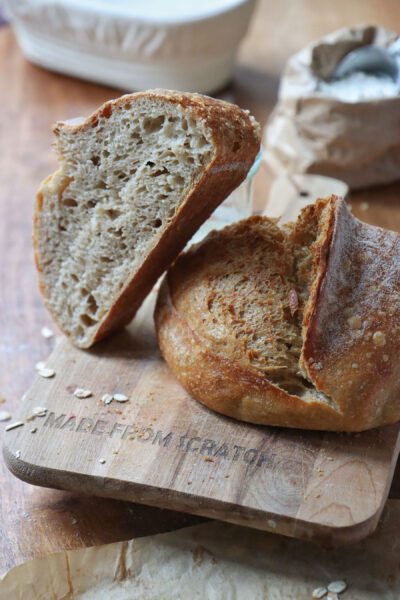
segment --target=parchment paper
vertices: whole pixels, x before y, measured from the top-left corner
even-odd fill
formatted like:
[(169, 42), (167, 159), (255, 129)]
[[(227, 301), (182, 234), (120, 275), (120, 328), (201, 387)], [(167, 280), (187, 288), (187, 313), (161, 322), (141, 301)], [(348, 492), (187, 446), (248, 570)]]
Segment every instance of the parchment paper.
[(359, 26), (340, 30), (329, 35), (304, 49), (289, 59), (281, 80), (278, 101), (264, 132), (265, 159), (275, 173), (311, 173), (330, 176), (345, 181), (352, 189), (392, 182), (400, 178), (400, 137), (397, 132), (400, 119), (400, 96), (353, 102), (340, 101), (318, 89), (318, 81), (329, 78), (338, 63), (350, 51), (367, 44), (375, 44), (382, 47), (390, 46), (398, 39), (397, 35), (381, 27)]
[(400, 598), (400, 543), (399, 538), (400, 514), (400, 501), (389, 501), (378, 529), (371, 537), (357, 544), (329, 550), (309, 542), (303, 542), (224, 523), (212, 522), (173, 532), (104, 546), (61, 553), (28, 562), (9, 571), (0, 581), (0, 600), (70, 600), (160, 600), (178, 599), (187, 600), (309, 600), (314, 588), (338, 579), (344, 579), (348, 585), (347, 591), (340, 598), (344, 600), (394, 600)]

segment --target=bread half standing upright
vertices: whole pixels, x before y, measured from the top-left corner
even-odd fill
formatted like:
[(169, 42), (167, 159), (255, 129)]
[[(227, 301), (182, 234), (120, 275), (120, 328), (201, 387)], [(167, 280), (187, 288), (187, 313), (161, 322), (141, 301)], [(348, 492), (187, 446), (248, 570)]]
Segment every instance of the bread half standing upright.
[(84, 121), (59, 123), (54, 128), (59, 169), (43, 182), (38, 193), (34, 222), (34, 244), (41, 289), (48, 309), (62, 330), (80, 347), (89, 347), (112, 331), (129, 322), (156, 281), (207, 217), (244, 179), (259, 149), (259, 127), (249, 114), (234, 105), (196, 94), (184, 94), (162, 89), (125, 96), (105, 104)]
[(398, 421), (400, 417), (400, 243), (399, 234), (363, 223), (351, 215), (344, 201), (331, 197), (304, 208), (296, 223), (279, 228), (276, 221), (263, 217), (253, 217), (212, 233), (202, 242), (181, 256), (170, 270), (160, 290), (155, 316), (160, 349), (171, 369), (190, 394), (215, 411), (252, 423), (320, 430), (359, 431)]

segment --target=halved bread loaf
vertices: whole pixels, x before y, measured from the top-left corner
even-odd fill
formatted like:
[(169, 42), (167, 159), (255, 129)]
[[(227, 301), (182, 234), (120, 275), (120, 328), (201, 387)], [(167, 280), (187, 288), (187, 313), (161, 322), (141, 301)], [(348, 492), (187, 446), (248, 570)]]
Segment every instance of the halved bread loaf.
[(332, 197), (305, 208), (296, 223), (279, 228), (276, 221), (263, 217), (253, 217), (211, 234), (201, 243), (179, 257), (166, 276), (159, 294), (155, 317), (160, 349), (170, 367), (185, 388), (198, 400), (218, 412), (252, 423), (325, 430), (358, 431), (397, 421), (400, 417), (400, 243), (398, 234), (364, 224), (352, 216), (342, 200)]
[(34, 224), (34, 244), (41, 289), (48, 309), (60, 327), (78, 346), (88, 347), (109, 333), (130, 321), (152, 286), (203, 222), (226, 196), (245, 178), (259, 148), (259, 127), (248, 113), (231, 104), (195, 94), (183, 94), (162, 90), (126, 95), (105, 104), (87, 119), (76, 123), (58, 123), (55, 129), (59, 169), (44, 181), (38, 193)]

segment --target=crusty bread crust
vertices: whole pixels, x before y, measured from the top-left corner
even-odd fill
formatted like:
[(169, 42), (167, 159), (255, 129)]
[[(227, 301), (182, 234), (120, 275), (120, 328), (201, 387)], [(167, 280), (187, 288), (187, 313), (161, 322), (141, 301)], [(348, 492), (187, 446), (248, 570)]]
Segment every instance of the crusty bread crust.
[[(184, 303), (185, 284), (190, 276), (190, 260), (180, 257), (162, 283), (155, 312), (155, 320), (160, 349), (171, 369), (185, 388), (198, 400), (213, 410), (244, 421), (260, 424), (319, 430), (346, 431), (361, 431), (400, 420), (400, 293), (400, 242), (398, 234), (365, 224), (353, 217), (342, 200), (333, 197), (325, 201), (323, 232), (314, 247), (314, 272), (303, 317), (303, 344), (299, 363), (303, 374), (330, 402), (302, 398), (287, 392), (241, 360), (233, 360), (204, 339), (201, 326), (192, 329), (188, 322), (188, 306)], [(205, 268), (201, 271), (203, 279), (195, 282), (199, 295), (207, 285)], [(200, 260), (206, 240), (193, 251), (193, 260)], [(179, 287), (180, 311), (172, 299)], [(314, 206), (304, 210), (313, 211)]]
[[(99, 117), (109, 117), (115, 107), (133, 103), (142, 97), (162, 99), (166, 103), (178, 104), (192, 113), (194, 117), (203, 120), (207, 127), (211, 129), (214, 148), (214, 155), (199, 181), (188, 192), (180, 207), (157, 243), (147, 255), (139, 269), (130, 279), (89, 341), (81, 346), (89, 347), (114, 331), (129, 323), (145, 298), (159, 277), (176, 257), (195, 232), (222, 201), (243, 181), (257, 154), (260, 142), (259, 126), (247, 112), (232, 104), (197, 94), (179, 93), (166, 90), (155, 90), (123, 96), (113, 101), (108, 101), (85, 120), (76, 124), (59, 122), (53, 130), (57, 136), (65, 127), (76, 134), (96, 126)], [(47, 306), (53, 317), (60, 325), (58, 317), (51, 308), (48, 301), (49, 291), (42, 275), (42, 258), (39, 252), (39, 241), (43, 196), (43, 192), (58, 172), (46, 178), (38, 191), (34, 217), (33, 241), (40, 288)]]

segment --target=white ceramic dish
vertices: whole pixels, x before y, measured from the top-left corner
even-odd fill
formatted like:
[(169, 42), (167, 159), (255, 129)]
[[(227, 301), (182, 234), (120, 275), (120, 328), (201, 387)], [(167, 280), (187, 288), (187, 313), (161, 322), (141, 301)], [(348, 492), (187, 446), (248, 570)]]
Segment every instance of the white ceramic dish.
[(5, 0), (6, 9), (23, 52), (28, 60), (49, 69), (131, 91), (158, 87), (207, 93), (220, 89), (231, 79), (236, 53), (240, 42), (246, 33), (256, 0), (204, 0), (198, 1), (178, 0), (118, 0), (113, 2), (104, 0), (10, 0)]

